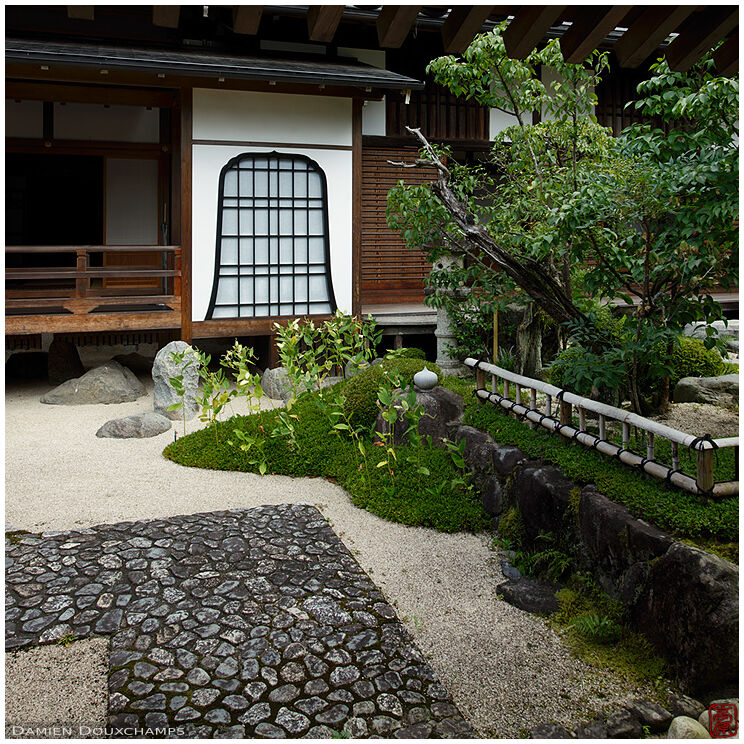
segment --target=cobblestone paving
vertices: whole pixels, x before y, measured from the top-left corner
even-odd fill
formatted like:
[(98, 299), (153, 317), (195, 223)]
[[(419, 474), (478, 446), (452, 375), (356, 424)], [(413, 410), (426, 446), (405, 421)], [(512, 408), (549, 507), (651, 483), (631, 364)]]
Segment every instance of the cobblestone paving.
[(109, 666), (109, 727), (182, 728), (181, 738), (331, 738), (334, 732), (368, 738), (475, 738), (473, 733), (380, 592), (314, 506), (280, 505), (102, 526), (71, 532), (13, 536), (6, 543), (6, 650), (52, 641), (71, 633), (80, 638), (93, 634), (111, 634)]

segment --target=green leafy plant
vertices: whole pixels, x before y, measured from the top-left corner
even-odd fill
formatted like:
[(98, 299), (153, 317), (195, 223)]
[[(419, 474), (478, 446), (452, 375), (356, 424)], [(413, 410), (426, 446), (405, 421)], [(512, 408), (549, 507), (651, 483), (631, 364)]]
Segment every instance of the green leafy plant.
[(584, 638), (593, 642), (605, 645), (611, 644), (617, 641), (620, 635), (620, 626), (609, 618), (605, 616), (600, 616), (596, 614), (589, 614), (577, 618), (568, 627)]
[(198, 363), (198, 357), (194, 350), (189, 347), (179, 352), (171, 352), (170, 356), (172, 361), (177, 368), (181, 370), (181, 373), (169, 378), (170, 383), (180, 400), (168, 406), (167, 411), (182, 410), (183, 430), (185, 436), (186, 432), (186, 410), (185, 403), (184, 371), (193, 365)]
[(60, 645), (66, 648), (68, 647), (78, 640), (77, 636), (73, 632), (68, 632), (61, 636), (57, 641), (57, 645)]

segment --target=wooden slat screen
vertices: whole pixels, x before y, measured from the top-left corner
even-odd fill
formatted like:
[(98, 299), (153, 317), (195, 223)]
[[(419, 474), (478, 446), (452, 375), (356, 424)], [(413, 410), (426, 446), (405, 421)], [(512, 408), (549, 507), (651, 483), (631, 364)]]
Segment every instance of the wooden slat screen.
[(408, 105), (401, 95), (390, 94), (386, 98), (386, 110), (387, 136), (399, 136), (408, 134), (404, 126), (421, 128), (422, 133), (429, 139), (440, 140), (489, 140), (489, 110), (472, 101), (467, 101), (452, 94), (444, 88), (427, 81), (426, 88), (422, 91), (412, 91)]
[(400, 236), (389, 229), (386, 222), (387, 192), (401, 179), (410, 184), (429, 182), (435, 180), (435, 170), (427, 168), (405, 169), (388, 164), (388, 160), (412, 162), (418, 152), (416, 148), (378, 148), (364, 147), (363, 152), (362, 221), (362, 247), (361, 258), (362, 280), (361, 290), (363, 303), (391, 303), (422, 302), (424, 295), (423, 279), (429, 273), (429, 266), (422, 252), (408, 249)]

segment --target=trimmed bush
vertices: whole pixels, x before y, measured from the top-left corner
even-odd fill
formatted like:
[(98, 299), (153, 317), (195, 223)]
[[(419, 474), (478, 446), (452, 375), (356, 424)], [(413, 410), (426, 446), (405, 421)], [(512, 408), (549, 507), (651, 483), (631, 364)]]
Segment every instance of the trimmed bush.
[(725, 374), (727, 366), (717, 349), (707, 349), (701, 339), (683, 336), (680, 340), (673, 353), (673, 365), (674, 371), (671, 377), (671, 386), (676, 385), (679, 380), (685, 377), (710, 377)]
[(416, 347), (405, 347), (391, 352), (385, 356), (392, 358), (405, 358), (426, 360), (426, 356), (423, 350)]
[(421, 359), (386, 356), (381, 363), (370, 366), (354, 377), (342, 383), (342, 392), (346, 399), (346, 410), (354, 426), (361, 426), (369, 430), (374, 424), (378, 413), (377, 398), (378, 390), (385, 382), (386, 375), (397, 373), (401, 378), (404, 388), (412, 383), (414, 375), (426, 367), (437, 374), (440, 384), (443, 378), (440, 368), (436, 365)]

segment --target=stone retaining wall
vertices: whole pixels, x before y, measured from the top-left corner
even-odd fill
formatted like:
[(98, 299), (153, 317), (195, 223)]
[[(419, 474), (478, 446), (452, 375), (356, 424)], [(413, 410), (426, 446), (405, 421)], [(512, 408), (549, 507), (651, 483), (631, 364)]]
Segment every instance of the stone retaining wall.
[(455, 441), (466, 440), (465, 458), (476, 480), (484, 507), (495, 518), (512, 506), (518, 507), (528, 540), (548, 531), (560, 535), (582, 567), (591, 570), (608, 594), (624, 602), (632, 626), (646, 635), (670, 663), (684, 689), (697, 693), (738, 681), (738, 567), (724, 559), (678, 541), (654, 527), (634, 517), (624, 507), (607, 499), (591, 485), (582, 488), (568, 478), (557, 468), (538, 460), (529, 460), (516, 446), (500, 446), (487, 434), (462, 424), (453, 430)]

